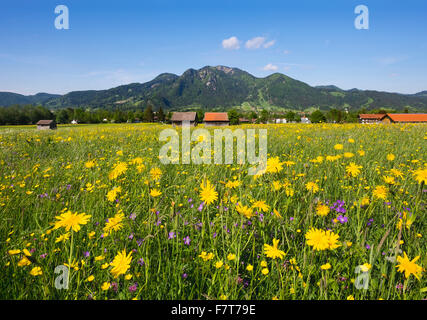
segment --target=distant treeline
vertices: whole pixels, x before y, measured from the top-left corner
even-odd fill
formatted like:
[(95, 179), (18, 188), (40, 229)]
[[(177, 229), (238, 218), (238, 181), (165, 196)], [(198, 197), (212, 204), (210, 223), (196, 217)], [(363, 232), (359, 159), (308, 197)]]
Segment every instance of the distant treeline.
[[(133, 122), (169, 122), (173, 112), (164, 113), (161, 107), (157, 108), (154, 112), (154, 106), (149, 105), (144, 109), (126, 111), (122, 110), (106, 110), (102, 109), (90, 110), (86, 110), (82, 108), (69, 108), (57, 110), (53, 112), (42, 106), (24, 105), (15, 105), (8, 107), (0, 107), (0, 125), (28, 125), (37, 123), (40, 120), (55, 120), (59, 124), (69, 124), (74, 120), (80, 123), (93, 123), (112, 122), (116, 123)], [(393, 110), (368, 110), (363, 109), (349, 112), (336, 109), (331, 109), (328, 111), (315, 111), (310, 114), (302, 112), (295, 112), (291, 111), (283, 112), (270, 112), (263, 110), (258, 113), (254, 111), (244, 112), (238, 109), (232, 109), (228, 111), (230, 124), (239, 124), (239, 119), (244, 118), (256, 123), (265, 123), (273, 121), (276, 119), (287, 119), (288, 122), (300, 122), (303, 116), (308, 117), (312, 123), (326, 122), (335, 123), (350, 123), (358, 121), (358, 115), (362, 113), (384, 113), (393, 112)], [(204, 110), (196, 110), (198, 116), (199, 122), (203, 121)], [(407, 108), (404, 112), (408, 112)]]
[(114, 122), (116, 123), (142, 121), (140, 122), (166, 121), (166, 116), (161, 108), (157, 112), (153, 112), (152, 106), (148, 106), (145, 110), (127, 111), (117, 110), (113, 111), (105, 110), (85, 110), (81, 108), (71, 108), (63, 109), (53, 112), (42, 106), (24, 105), (14, 105), (7, 107), (0, 107), (0, 125), (28, 125), (35, 124), (40, 120), (56, 120), (57, 123), (62, 124), (67, 124), (74, 120), (80, 123), (91, 123)]
[(23, 125), (34, 124), (41, 120), (49, 120), (54, 119), (54, 114), (50, 111), (44, 107), (40, 106), (26, 105), (14, 105), (7, 107), (0, 107), (0, 125)]

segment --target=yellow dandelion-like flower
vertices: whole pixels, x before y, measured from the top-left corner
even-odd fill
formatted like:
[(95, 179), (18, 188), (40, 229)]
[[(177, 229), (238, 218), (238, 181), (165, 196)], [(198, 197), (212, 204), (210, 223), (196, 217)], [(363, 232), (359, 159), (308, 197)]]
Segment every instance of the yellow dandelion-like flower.
[(330, 248), (330, 245), (335, 245), (334, 240), (331, 236), (331, 234), (327, 235), (325, 231), (320, 229), (315, 228), (311, 228), (306, 234), (305, 236), (307, 245), (312, 246), (314, 250), (319, 251), (321, 251), (326, 250)]
[(400, 263), (395, 267), (398, 268), (398, 272), (405, 273), (405, 277), (408, 278), (411, 274), (415, 276), (419, 281), (422, 275), (423, 268), (415, 263), (420, 257), (420, 256), (415, 257), (412, 261), (410, 260), (409, 259), (405, 251), (403, 257), (399, 256), (397, 257), (397, 261)]
[(263, 212), (268, 212), (270, 208), (265, 202), (266, 201), (260, 200), (262, 201), (257, 201), (252, 204), (252, 208), (254, 208), (258, 209)]
[(229, 255), (228, 253), (227, 260), (231, 261), (234, 260), (235, 260), (236, 256), (235, 254), (230, 253)]
[(388, 189), (384, 186), (376, 186), (376, 187), (373, 191), (373, 196), (378, 199), (386, 200), (388, 193)]
[(37, 277), (35, 276), (39, 276), (43, 274), (42, 269), (39, 267), (34, 267), (30, 272), (31, 275)]
[(24, 255), (20, 261), (19, 261), (17, 265), (21, 267), (30, 265), (31, 263), (31, 261), (25, 256)]
[(313, 194), (319, 191), (319, 186), (314, 182), (308, 182), (306, 185), (306, 190), (312, 192)]
[(386, 157), (388, 161), (393, 161), (395, 159), (395, 155), (393, 154), (388, 154)]
[(204, 251), (198, 256), (198, 257), (202, 258), (204, 261), (208, 261), (213, 259), (214, 255), (213, 253), (208, 253)]
[(341, 144), (336, 144), (334, 147), (335, 150), (343, 150), (343, 145)]
[(395, 183), (395, 178), (390, 176), (384, 176), (383, 178), (386, 184), (394, 185)]
[(359, 175), (363, 167), (355, 164), (355, 163), (352, 162), (351, 164), (346, 167), (346, 172), (353, 177), (355, 177)]
[(325, 233), (325, 235), (327, 238), (328, 244), (328, 248), (329, 250), (333, 250), (341, 246), (342, 245), (338, 243), (339, 235), (329, 230), (328, 229)]
[(329, 214), (330, 210), (330, 209), (327, 205), (321, 204), (319, 203), (316, 208), (316, 214), (319, 216), (327, 216)]
[(162, 193), (162, 192), (155, 188), (154, 188), (150, 191), (150, 195), (153, 197), (157, 197), (161, 195)]
[(122, 190), (121, 187), (114, 187), (113, 189), (108, 192), (106, 198), (107, 196), (108, 201), (113, 202), (116, 200), (118, 194), (121, 193)]
[(285, 163), (280, 162), (280, 161), (279, 157), (275, 157), (267, 159), (267, 165), (266, 172), (269, 173), (277, 173), (283, 170), (283, 164)]
[(423, 184), (427, 184), (427, 168), (423, 169), (420, 169), (415, 171), (414, 174), (415, 180), (420, 184), (425, 183)]
[(372, 269), (372, 265), (368, 263), (364, 263), (364, 264), (360, 266), (360, 270), (363, 272), (367, 272)]
[(117, 178), (125, 173), (127, 173), (126, 172), (128, 168), (126, 163), (124, 162), (118, 162), (114, 167), (112, 171), (111, 171), (109, 175), (109, 179), (112, 180), (117, 179)]
[(265, 255), (269, 258), (275, 259), (278, 258), (283, 259), (284, 255), (285, 257), (285, 252), (281, 250), (278, 249), (279, 240), (275, 239), (273, 239), (273, 244), (272, 246), (268, 244), (264, 244), (264, 251)]
[(156, 167), (155, 167), (150, 170), (150, 176), (152, 180), (156, 181), (160, 180), (162, 173), (161, 169)]
[(85, 167), (89, 169), (95, 167), (96, 164), (94, 160), (89, 160), (91, 161), (87, 161), (85, 164)]
[(240, 204), (236, 206), (236, 211), (244, 216), (248, 219), (250, 219), (254, 216), (252, 208), (245, 206), (241, 206)]
[(77, 213), (72, 213), (71, 211), (67, 211), (67, 212), (55, 217), (58, 221), (54, 223), (54, 230), (63, 227), (68, 232), (71, 228), (74, 232), (78, 232), (81, 228), (80, 225), (85, 225), (91, 217), (91, 215), (87, 215), (84, 213), (79, 214)]
[(322, 270), (329, 270), (331, 267), (330, 263), (325, 263), (327, 264), (323, 264), (321, 267)]
[(64, 242), (68, 240), (70, 236), (70, 233), (68, 232), (64, 234), (59, 236), (59, 237), (56, 238), (55, 243), (62, 242)]
[(200, 197), (203, 202), (208, 206), (209, 205), (218, 199), (218, 194), (215, 190), (215, 187), (211, 185), (210, 181), (208, 180), (206, 180), (204, 184), (203, 181), (200, 186), (201, 190), (200, 193)]
[(122, 274), (125, 274), (130, 267), (130, 264), (132, 260), (131, 254), (132, 256), (132, 251), (129, 252), (129, 254), (126, 254), (126, 250), (124, 248), (123, 251), (118, 253), (111, 264), (113, 267), (110, 272), (111, 272), (114, 277), (115, 278), (116, 278)]
[(109, 289), (111, 285), (111, 283), (109, 282), (104, 282), (102, 286), (101, 287), (102, 290), (105, 291)]
[(238, 180), (234, 180), (234, 181), (229, 180), (226, 184), (225, 187), (231, 189), (239, 187), (241, 184), (242, 183)]
[(104, 233), (104, 236), (108, 236), (111, 232), (112, 231), (116, 231), (120, 230), (123, 226), (122, 222), (124, 218), (125, 218), (123, 213), (118, 213), (113, 217), (108, 219), (108, 221), (103, 229)]

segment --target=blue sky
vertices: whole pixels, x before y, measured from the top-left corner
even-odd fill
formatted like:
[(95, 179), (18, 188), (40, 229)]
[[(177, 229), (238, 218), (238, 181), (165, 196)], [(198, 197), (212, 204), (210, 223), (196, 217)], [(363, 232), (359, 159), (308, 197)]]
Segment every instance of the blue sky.
[[(312, 85), (336, 85), (344, 89), (357, 88), (406, 93), (415, 93), (427, 89), (427, 2), (423, 0), (390, 1), (386, 0), (322, 0), (274, 1), (232, 0), (198, 1), (176, 0), (135, 1), (61, 0), (1, 0), (0, 8), (0, 90), (28, 94), (43, 92), (63, 94), (74, 90), (105, 89), (128, 83), (149, 81), (161, 73), (168, 72), (180, 75), (189, 68), (197, 69), (207, 65), (223, 65), (243, 69), (258, 77), (264, 77), (276, 71)], [(56, 15), (54, 10), (57, 5), (65, 5), (69, 8), (70, 30), (57, 30), (54, 25)], [(357, 30), (354, 25), (356, 6), (362, 4), (369, 8), (369, 30)]]

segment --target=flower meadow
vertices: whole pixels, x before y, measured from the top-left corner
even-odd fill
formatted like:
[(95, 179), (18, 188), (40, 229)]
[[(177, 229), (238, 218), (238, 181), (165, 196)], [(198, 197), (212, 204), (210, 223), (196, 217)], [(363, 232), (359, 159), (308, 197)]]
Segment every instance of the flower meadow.
[[(108, 124), (96, 125), (60, 126), (56, 131), (42, 132), (30, 127), (0, 128), (0, 299), (225, 299), (252, 300), (291, 299), (378, 300), (427, 299), (426, 266), (427, 125), (335, 125), (329, 124), (245, 125), (231, 128), (263, 128), (268, 130), (268, 159), (266, 173), (248, 176), (249, 165), (161, 164), (158, 153), (164, 142), (159, 141), (160, 131), (171, 126), (154, 124)], [(64, 276), (69, 288), (56, 288), (57, 277)], [(57, 266), (65, 266), (66, 273), (54, 273)]]

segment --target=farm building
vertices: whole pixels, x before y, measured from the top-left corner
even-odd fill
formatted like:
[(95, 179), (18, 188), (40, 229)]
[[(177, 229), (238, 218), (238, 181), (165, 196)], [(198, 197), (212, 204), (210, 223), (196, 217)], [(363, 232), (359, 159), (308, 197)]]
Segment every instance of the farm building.
[(56, 124), (54, 120), (41, 120), (36, 123), (38, 131), (39, 130), (52, 130), (57, 128)]
[(228, 114), (226, 113), (205, 113), (204, 120), (205, 127), (206, 126), (227, 126), (229, 125), (229, 121)]
[(173, 126), (181, 126), (184, 121), (188, 121), (190, 122), (190, 126), (194, 126), (197, 125), (197, 113), (195, 112), (174, 112), (171, 119)]
[(242, 124), (247, 124), (251, 122), (249, 119), (243, 118), (239, 118), (239, 123)]
[(301, 123), (304, 124), (311, 124), (311, 122), (309, 118), (305, 116), (303, 117), (301, 117)]
[(286, 124), (287, 123), (287, 119), (275, 119), (275, 123), (278, 124)]
[(386, 114), (382, 120), (383, 123), (427, 123), (427, 114)]
[(359, 123), (368, 124), (372, 124), (381, 123), (382, 121), (386, 116), (386, 114), (360, 114), (359, 117)]

